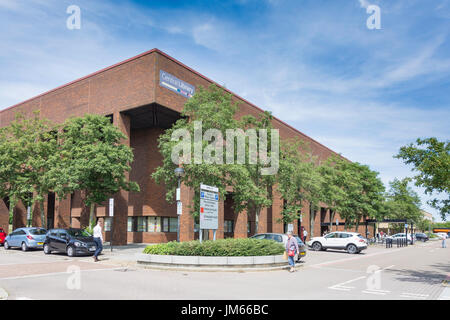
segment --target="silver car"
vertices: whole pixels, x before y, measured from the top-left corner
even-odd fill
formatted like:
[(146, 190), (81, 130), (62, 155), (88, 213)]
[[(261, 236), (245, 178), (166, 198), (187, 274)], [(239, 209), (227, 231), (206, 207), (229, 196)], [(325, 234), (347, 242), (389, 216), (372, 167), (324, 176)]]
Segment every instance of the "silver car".
[(15, 230), (11, 233), (5, 238), (4, 247), (7, 251), (8, 250), (13, 247), (20, 247), (23, 251), (27, 251), (31, 248), (39, 248), (39, 249), (43, 248), (46, 236), (47, 230), (43, 228), (33, 227), (29, 228), (19, 228)]
[[(288, 240), (288, 236), (286, 234), (276, 233), (259, 233), (261, 234), (256, 234), (250, 237), (250, 238), (254, 239), (258, 239), (273, 240), (277, 242), (282, 243), (285, 247)], [(306, 256), (307, 250), (306, 246), (302, 241), (297, 235), (294, 235), (297, 241), (299, 248), (299, 254), (296, 260), (299, 261), (301, 258)]]

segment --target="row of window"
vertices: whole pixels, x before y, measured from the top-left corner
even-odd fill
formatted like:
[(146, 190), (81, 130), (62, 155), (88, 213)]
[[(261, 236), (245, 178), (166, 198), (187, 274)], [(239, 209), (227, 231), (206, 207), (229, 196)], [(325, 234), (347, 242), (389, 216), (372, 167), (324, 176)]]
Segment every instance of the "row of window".
[[(177, 217), (165, 217), (143, 216), (137, 217), (128, 217), (127, 230), (129, 232), (177, 232), (178, 221)], [(234, 220), (224, 220), (224, 233), (234, 233)], [(111, 227), (112, 217), (104, 217), (104, 231), (111, 231)], [(194, 231), (197, 232), (199, 231), (199, 225), (196, 223), (194, 226)], [(250, 224), (248, 224), (248, 230), (250, 230)]]

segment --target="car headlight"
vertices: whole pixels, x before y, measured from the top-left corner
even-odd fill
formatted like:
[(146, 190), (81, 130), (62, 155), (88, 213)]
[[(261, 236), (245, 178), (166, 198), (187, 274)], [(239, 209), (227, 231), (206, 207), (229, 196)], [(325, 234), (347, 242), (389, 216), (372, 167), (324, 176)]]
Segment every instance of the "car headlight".
[(83, 246), (82, 245), (82, 243), (77, 241), (73, 243), (75, 244), (74, 245), (77, 247)]

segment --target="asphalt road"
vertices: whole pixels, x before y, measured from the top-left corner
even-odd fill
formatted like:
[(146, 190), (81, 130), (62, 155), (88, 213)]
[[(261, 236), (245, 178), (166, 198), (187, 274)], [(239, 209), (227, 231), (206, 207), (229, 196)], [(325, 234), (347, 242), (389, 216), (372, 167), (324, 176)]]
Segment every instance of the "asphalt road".
[(70, 258), (60, 254), (44, 255), (42, 251), (22, 252), (18, 250), (5, 250), (0, 247), (0, 292), (6, 292), (9, 299), (139, 299), (162, 300), (196, 299), (207, 300), (245, 299), (252, 300), (267, 299), (274, 300), (283, 299), (315, 300), (319, 299), (360, 300), (450, 300), (450, 248), (442, 249), (440, 241), (399, 248), (371, 247), (359, 254), (350, 255), (343, 251), (310, 252), (294, 273), (283, 271), (255, 272), (197, 272), (165, 271), (142, 269), (133, 264), (132, 259), (134, 253), (140, 251), (140, 247), (129, 250), (117, 251), (113, 254), (105, 250), (100, 263), (94, 263), (90, 257)]

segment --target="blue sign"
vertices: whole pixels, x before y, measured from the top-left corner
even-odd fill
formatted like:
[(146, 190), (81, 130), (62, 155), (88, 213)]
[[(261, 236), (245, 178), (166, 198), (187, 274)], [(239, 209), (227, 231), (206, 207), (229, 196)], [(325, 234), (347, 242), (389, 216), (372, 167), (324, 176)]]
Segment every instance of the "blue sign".
[(201, 192), (201, 193), (200, 197), (203, 198), (204, 198), (204, 192)]
[(195, 92), (195, 87), (192, 85), (183, 81), (168, 73), (162, 70), (160, 70), (160, 86), (164, 87), (181, 95), (187, 98), (189, 98), (193, 96)]

